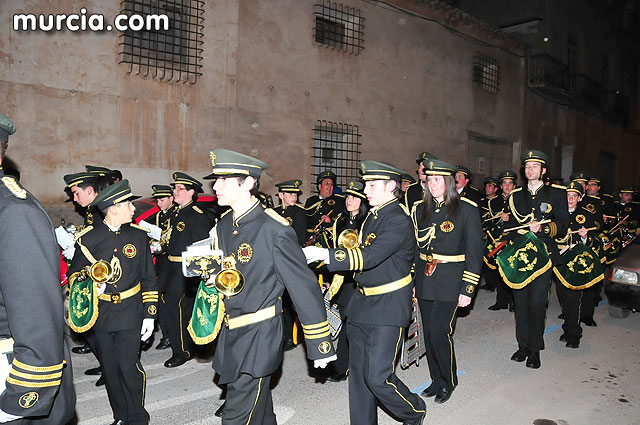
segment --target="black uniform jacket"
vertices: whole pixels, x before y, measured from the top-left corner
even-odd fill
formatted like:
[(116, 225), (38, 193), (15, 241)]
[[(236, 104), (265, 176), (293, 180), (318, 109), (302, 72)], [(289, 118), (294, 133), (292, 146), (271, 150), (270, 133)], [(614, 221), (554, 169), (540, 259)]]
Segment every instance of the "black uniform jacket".
[[(356, 289), (355, 288), (354, 271), (349, 271), (341, 273), (344, 277), (344, 282), (339, 290), (332, 299), (331, 301), (344, 309), (353, 295)], [(334, 248), (338, 248), (338, 240), (340, 235), (344, 230), (349, 229), (357, 230), (359, 233), (361, 228), (360, 220), (354, 220), (349, 212), (346, 212), (339, 215), (334, 222), (332, 229)]]
[[(330, 249), (328, 269), (333, 272), (350, 270), (357, 271), (355, 278), (359, 288), (373, 288), (410, 278), (410, 271), (412, 266), (415, 246), (415, 239), (411, 221), (405, 209), (401, 207), (398, 198), (369, 211), (361, 227), (360, 236), (360, 247), (349, 249)], [(358, 290), (354, 293), (345, 310), (347, 317), (355, 323), (406, 327), (410, 321), (412, 309), (412, 284), (407, 284), (394, 291), (375, 295), (365, 295)]]
[(615, 201), (613, 204), (614, 210), (617, 215), (621, 220), (626, 217), (626, 222), (628, 223), (627, 228), (632, 229), (637, 229), (639, 224), (640, 218), (640, 203), (633, 201), (623, 204), (619, 201)]
[(409, 211), (412, 209), (414, 203), (423, 199), (424, 195), (424, 190), (420, 181), (418, 181), (408, 186), (406, 191), (404, 195), (403, 202)]
[[(499, 236), (493, 231), (500, 228), (500, 233), (504, 223), (500, 217), (498, 215), (503, 212), (509, 212), (508, 200), (508, 196), (505, 198), (502, 194), (487, 200), (487, 208), (483, 217), (482, 227), (486, 231), (490, 231), (494, 238)], [(492, 219), (490, 218), (497, 216), (497, 217)]]
[[(579, 230), (583, 226), (588, 229), (596, 226), (596, 222), (594, 214), (589, 210), (583, 207), (577, 206), (573, 212), (569, 212), (569, 220), (568, 230), (575, 231)], [(573, 244), (582, 241), (580, 236), (577, 232), (571, 234), (567, 233), (566, 237), (556, 239), (559, 248), (561, 249), (573, 242)], [(587, 236), (586, 246), (591, 247), (594, 241), (592, 236), (600, 232), (596, 231), (590, 230)]]
[(0, 339), (13, 338), (13, 352), (7, 354), (11, 368), (6, 384), (6, 390), (0, 394), (0, 409), (11, 414), (21, 416), (42, 416), (50, 414), (55, 397), (71, 399), (67, 418), (72, 417), (75, 397), (73, 387), (61, 387), (61, 373), (71, 373), (71, 364), (64, 365), (64, 314), (62, 292), (60, 286), (60, 257), (51, 221), (37, 200), (11, 177), (6, 176), (0, 167), (0, 244), (2, 251), (0, 258)]
[(204, 239), (208, 237), (211, 226), (210, 221), (201, 209), (192, 202), (184, 206), (176, 208), (171, 215), (167, 237), (168, 241), (168, 245), (167, 252), (170, 257), (180, 257), (187, 246)]
[(479, 191), (479, 190), (467, 184), (460, 193), (460, 198), (464, 197), (469, 200), (476, 204), (476, 207), (479, 207), (480, 203), (481, 203), (482, 195)]
[[(169, 267), (169, 263), (167, 251), (167, 242), (165, 238), (161, 237), (162, 252), (155, 254), (155, 261), (156, 275), (158, 276), (157, 283), (157, 290), (161, 293), (165, 292), (171, 280), (167, 278), (167, 267)], [(170, 226), (171, 217), (177, 208), (177, 204), (174, 203), (165, 211), (160, 210), (151, 217), (150, 221), (162, 229), (162, 233), (166, 235)]]
[[(458, 301), (459, 295), (474, 296), (482, 268), (483, 242), (482, 228), (477, 210), (466, 198), (460, 198), (457, 216), (452, 222), (448, 217), (448, 207), (443, 203), (435, 202), (434, 208), (427, 222), (423, 215), (425, 206), (424, 202), (415, 203), (411, 213), (418, 242), (418, 254), (415, 260), (415, 270), (416, 298), (438, 301)], [(454, 260), (437, 264), (435, 270), (431, 276), (425, 276), (426, 259), (430, 256), (459, 256), (464, 255), (464, 261)]]
[(592, 219), (595, 220), (594, 224), (599, 232), (603, 227), (603, 217), (605, 205), (604, 201), (600, 199), (600, 197), (589, 195), (585, 195), (579, 202), (576, 209), (584, 209), (591, 214)]
[(117, 258), (121, 268), (121, 273), (119, 277), (115, 275), (107, 284), (104, 294), (118, 294), (135, 287), (140, 283), (141, 289), (135, 295), (122, 299), (120, 303), (99, 299), (98, 306), (98, 318), (92, 329), (99, 332), (111, 332), (125, 330), (140, 329), (143, 318), (156, 318), (158, 297), (155, 272), (146, 232), (134, 225), (123, 224), (118, 231), (112, 231), (106, 224), (95, 228), (90, 227), (78, 234), (79, 238), (76, 243), (76, 250), (69, 271), (69, 276), (92, 263), (82, 250), (81, 245), (85, 247), (96, 261), (103, 260), (111, 263), (112, 258)]
[(345, 205), (345, 197), (340, 194), (334, 194), (327, 198), (322, 199), (317, 195), (313, 195), (306, 199), (305, 206), (304, 205), (307, 217), (307, 226), (308, 232), (311, 232), (320, 222), (322, 215), (326, 215), (330, 213), (331, 223), (322, 223), (323, 228), (332, 226), (333, 222), (338, 215), (346, 210)]
[(321, 291), (315, 276), (306, 265), (306, 261), (295, 234), (284, 219), (271, 209), (264, 209), (258, 201), (247, 211), (237, 218), (231, 209), (222, 216), (215, 228), (218, 237), (219, 249), (223, 250), (225, 256), (234, 256), (237, 269), (244, 275), (245, 288), (237, 294), (224, 299), (226, 316), (232, 319), (276, 305), (276, 316), (262, 321), (233, 329), (222, 325), (212, 366), (220, 376), (220, 384), (236, 381), (242, 372), (255, 377), (269, 376), (276, 371), (282, 360), (282, 346), (283, 326), (280, 314), (282, 310), (282, 297), (285, 287), (290, 295), (303, 328), (308, 357), (313, 360), (328, 357), (334, 354)]
[(305, 244), (307, 237), (307, 220), (304, 207), (300, 204), (297, 203), (291, 206), (286, 207), (281, 204), (277, 207), (276, 212), (286, 219), (290, 226), (294, 229), (300, 246)]
[[(526, 224), (532, 221), (532, 217), (539, 221), (550, 219), (551, 223), (543, 224), (536, 236), (544, 242), (550, 255), (553, 264), (558, 264), (560, 260), (557, 245), (553, 238), (561, 238), (565, 236), (568, 228), (569, 218), (566, 190), (563, 186), (555, 185), (549, 186), (542, 184), (534, 194), (528, 187), (519, 187), (513, 190), (509, 199), (509, 208), (510, 214), (506, 229)], [(507, 238), (514, 239), (518, 236), (518, 231), (506, 232)]]

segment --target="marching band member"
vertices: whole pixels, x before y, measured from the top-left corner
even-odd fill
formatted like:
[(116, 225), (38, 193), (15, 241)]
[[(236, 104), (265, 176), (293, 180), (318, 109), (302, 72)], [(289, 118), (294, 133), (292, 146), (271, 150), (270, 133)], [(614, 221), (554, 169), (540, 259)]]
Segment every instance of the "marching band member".
[(427, 189), (423, 200), (415, 203), (411, 213), (419, 251), (416, 261), (416, 291), (422, 317), (427, 357), (432, 383), (421, 395), (434, 398), (436, 403), (446, 403), (458, 383), (456, 362), (452, 336), (458, 307), (467, 307), (475, 293), (482, 267), (483, 238), (481, 225), (476, 204), (458, 194), (454, 178), (456, 168), (439, 160), (425, 160), (424, 172), (427, 177)]

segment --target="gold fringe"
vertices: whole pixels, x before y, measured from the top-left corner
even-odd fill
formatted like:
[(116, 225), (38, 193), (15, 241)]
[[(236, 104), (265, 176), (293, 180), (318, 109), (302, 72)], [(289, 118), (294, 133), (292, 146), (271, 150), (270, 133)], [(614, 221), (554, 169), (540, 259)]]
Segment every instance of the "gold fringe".
[(559, 272), (555, 266), (553, 268), (554, 273), (563, 285), (569, 289), (574, 290), (581, 290), (586, 289), (596, 284), (604, 279), (604, 273), (601, 273), (600, 275), (589, 282), (583, 285), (577, 286), (572, 285), (567, 281), (565, 279)]
[(506, 285), (513, 289), (521, 289), (530, 283), (538, 277), (543, 274), (551, 268), (552, 264), (551, 258), (549, 259), (546, 265), (541, 268), (535, 272), (524, 281), (519, 284), (510, 282), (505, 275), (502, 268), (498, 267), (500, 275), (502, 276)]
[(187, 329), (192, 338), (196, 344), (201, 345), (205, 345), (215, 340), (220, 331), (222, 323), (225, 313), (225, 306), (223, 301), (223, 297), (219, 294), (218, 302), (220, 306), (217, 317), (215, 326), (213, 332), (209, 335), (205, 337), (197, 337), (194, 332), (192, 326), (193, 316), (189, 322)]

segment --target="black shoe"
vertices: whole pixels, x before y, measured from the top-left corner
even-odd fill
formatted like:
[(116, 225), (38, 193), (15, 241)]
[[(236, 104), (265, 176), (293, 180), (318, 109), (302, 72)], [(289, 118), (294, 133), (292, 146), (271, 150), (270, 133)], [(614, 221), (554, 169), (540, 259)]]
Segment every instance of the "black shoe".
[(530, 352), (526, 349), (519, 348), (511, 357), (511, 360), (518, 362), (523, 362), (529, 356)]
[(566, 347), (573, 348), (579, 348), (580, 340), (581, 339), (574, 339), (570, 340), (567, 340), (566, 345)]
[(102, 373), (101, 365), (97, 367), (88, 369), (83, 373), (86, 375), (101, 375)]
[(337, 373), (327, 377), (327, 381), (328, 380), (332, 382), (341, 382), (347, 380), (347, 374), (345, 373)]
[(101, 386), (105, 385), (105, 382), (104, 377), (102, 374), (99, 379), (96, 381), (95, 386)]
[(221, 418), (226, 402), (222, 402), (224, 403), (215, 411), (214, 415)]
[(495, 311), (506, 309), (509, 307), (505, 305), (500, 305), (497, 303), (493, 305), (489, 307), (488, 306), (488, 310)]
[(289, 351), (294, 349), (295, 347), (296, 349), (296, 344), (294, 344), (293, 339), (289, 338), (283, 337), (283, 350), (285, 351)]
[(559, 337), (559, 341), (563, 342), (567, 342), (568, 340), (568, 335), (565, 333), (564, 333)]
[(584, 318), (586, 319), (581, 319), (581, 322), (585, 324), (586, 326), (595, 327), (597, 326), (597, 323), (595, 322), (593, 318)]
[(155, 348), (157, 350), (161, 350), (165, 349), (170, 348), (170, 343), (169, 338), (161, 338), (160, 342), (159, 343)]
[(168, 368), (172, 368), (177, 367), (182, 365), (193, 358), (185, 354), (180, 354), (182, 355), (175, 355), (173, 356), (164, 363), (164, 366)]
[(86, 344), (82, 346), (77, 346), (72, 348), (71, 351), (76, 354), (86, 354), (91, 353), (91, 348), (87, 345), (89, 344)]
[(440, 404), (444, 403), (449, 400), (453, 391), (454, 390), (449, 390), (445, 388), (440, 388), (437, 393), (434, 400), (435, 402)]
[(526, 367), (535, 369), (540, 368), (541, 364), (539, 354), (539, 352), (533, 352), (527, 357)]
[(559, 314), (557, 318), (560, 319), (564, 319), (564, 314), (562, 313), (560, 314)]
[(141, 351), (146, 351), (152, 346), (153, 342), (153, 337), (151, 337), (146, 340), (147, 341), (141, 341), (140, 348)]
[(118, 421), (114, 421), (111, 425), (127, 425), (125, 421), (121, 420), (116, 420)]
[(514, 312), (515, 310), (514, 304), (509, 304), (509, 308), (508, 306), (509, 312)]
[(433, 383), (428, 387), (422, 391), (421, 396), (428, 398), (433, 397), (438, 393), (439, 387), (434, 383)]

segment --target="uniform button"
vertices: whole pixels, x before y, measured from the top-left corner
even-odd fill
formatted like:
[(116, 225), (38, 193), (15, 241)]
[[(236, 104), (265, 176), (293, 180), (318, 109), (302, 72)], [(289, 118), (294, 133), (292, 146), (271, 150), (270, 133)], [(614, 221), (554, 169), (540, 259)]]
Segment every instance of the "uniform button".
[(118, 252), (118, 249), (116, 248), (114, 248), (114, 252)]
[(440, 212), (440, 209), (436, 209), (435, 212), (438, 213)]
[(233, 235), (237, 235), (238, 233), (238, 231), (237, 230), (233, 230), (232, 233)]

